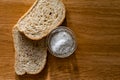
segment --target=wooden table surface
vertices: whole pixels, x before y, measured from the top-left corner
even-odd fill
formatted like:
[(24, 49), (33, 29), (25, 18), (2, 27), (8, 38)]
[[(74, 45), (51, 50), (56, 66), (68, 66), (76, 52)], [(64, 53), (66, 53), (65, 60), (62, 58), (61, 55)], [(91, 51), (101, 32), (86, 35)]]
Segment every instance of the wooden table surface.
[(11, 30), (13, 26), (17, 21), (29, 8), (33, 3), (36, 0), (0, 0), (0, 80), (120, 80), (120, 0), (63, 0), (64, 3), (66, 7), (67, 12), (66, 17), (66, 21), (65, 25), (66, 25), (73, 30), (76, 36), (77, 40), (77, 45), (78, 43), (77, 49), (74, 54), (69, 57), (64, 59), (60, 59), (55, 57), (48, 53), (47, 62), (46, 66), (45, 67), (42, 72), (36, 75), (30, 75), (18, 76), (15, 74), (14, 67), (14, 51), (12, 35)]

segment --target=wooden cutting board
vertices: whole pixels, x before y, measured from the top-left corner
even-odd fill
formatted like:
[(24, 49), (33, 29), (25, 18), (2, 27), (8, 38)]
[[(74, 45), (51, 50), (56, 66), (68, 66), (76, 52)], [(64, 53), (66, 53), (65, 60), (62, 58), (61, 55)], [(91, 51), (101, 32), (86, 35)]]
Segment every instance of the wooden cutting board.
[(66, 17), (66, 21), (65, 25), (72, 29), (76, 36), (77, 40), (77, 45), (78, 43), (77, 49), (74, 54), (69, 57), (64, 59), (60, 59), (53, 56), (48, 52), (47, 63), (43, 71), (40, 73), (36, 75), (30, 75), (18, 76), (15, 74), (14, 67), (14, 50), (11, 30), (14, 25), (17, 21), (29, 8), (33, 3), (36, 0), (0, 0), (0, 80), (120, 80), (120, 0), (63, 0), (64, 3), (66, 7), (67, 12)]

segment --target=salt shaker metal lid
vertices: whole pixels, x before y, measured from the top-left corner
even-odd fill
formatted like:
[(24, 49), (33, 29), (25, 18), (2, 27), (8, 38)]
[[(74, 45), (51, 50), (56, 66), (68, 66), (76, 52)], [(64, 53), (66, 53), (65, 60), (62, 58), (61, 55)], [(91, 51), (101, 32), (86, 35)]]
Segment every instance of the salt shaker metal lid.
[(73, 30), (71, 30), (68, 28), (64, 26), (61, 26), (55, 29), (48, 35), (47, 42), (48, 49), (52, 55), (53, 55), (60, 58), (64, 58), (70, 56), (72, 53), (73, 55), (73, 53), (76, 49), (76, 40), (74, 35), (72, 31)]

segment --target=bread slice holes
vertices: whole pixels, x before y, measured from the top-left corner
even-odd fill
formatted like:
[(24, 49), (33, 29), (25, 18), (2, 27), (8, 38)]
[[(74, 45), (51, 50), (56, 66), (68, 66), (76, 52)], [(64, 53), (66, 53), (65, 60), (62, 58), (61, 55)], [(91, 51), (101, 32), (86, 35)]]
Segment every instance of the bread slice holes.
[(52, 15), (52, 12), (50, 12), (49, 15)]
[(38, 24), (36, 23), (33, 25), (38, 26)]
[(43, 17), (43, 15), (39, 15), (42, 17)]
[(58, 16), (58, 14), (56, 14), (55, 17), (56, 19)]
[(47, 20), (44, 20), (45, 23)]

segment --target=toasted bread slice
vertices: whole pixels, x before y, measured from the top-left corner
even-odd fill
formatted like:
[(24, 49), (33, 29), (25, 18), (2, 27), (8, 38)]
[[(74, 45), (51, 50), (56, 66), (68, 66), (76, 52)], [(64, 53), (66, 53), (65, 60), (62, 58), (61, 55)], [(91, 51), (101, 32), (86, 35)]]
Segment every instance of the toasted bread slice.
[(25, 35), (26, 36), (31, 39), (34, 40), (39, 40), (44, 37), (46, 36), (54, 29), (62, 23), (65, 17), (65, 7), (63, 3), (59, 0), (36, 0), (36, 1), (33, 5), (28, 11), (29, 12), (25, 13), (25, 15), (20, 18), (16, 25), (17, 25), (19, 31), (24, 33)]
[(24, 73), (31, 74), (36, 74), (40, 72), (44, 67), (46, 63), (47, 51), (46, 49), (45, 38), (42, 39), (37, 41), (32, 41), (34, 40), (29, 39), (18, 31), (17, 27), (15, 26), (13, 29), (13, 36), (15, 51), (15, 70), (16, 74), (21, 75), (26, 74)]

